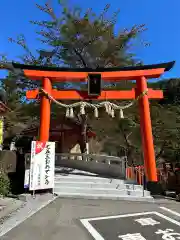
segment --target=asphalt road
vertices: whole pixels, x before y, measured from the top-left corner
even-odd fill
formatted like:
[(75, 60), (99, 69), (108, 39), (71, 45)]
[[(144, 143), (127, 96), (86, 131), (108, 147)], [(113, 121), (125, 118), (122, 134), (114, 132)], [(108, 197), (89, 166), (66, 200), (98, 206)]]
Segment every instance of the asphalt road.
[(37, 240), (66, 240), (70, 239), (81, 240), (90, 240), (94, 239), (99, 240), (116, 240), (120, 239), (125, 240), (152, 240), (159, 239), (169, 240), (180, 239), (180, 203), (166, 200), (158, 200), (154, 203), (144, 203), (121, 201), (99, 200), (64, 199), (58, 198), (43, 209), (9, 232), (0, 239), (3, 240)]

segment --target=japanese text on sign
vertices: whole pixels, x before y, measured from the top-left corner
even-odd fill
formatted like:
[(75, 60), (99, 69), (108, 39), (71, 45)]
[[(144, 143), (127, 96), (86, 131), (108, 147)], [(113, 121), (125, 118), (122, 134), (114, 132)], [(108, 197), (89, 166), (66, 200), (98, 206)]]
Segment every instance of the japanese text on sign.
[(47, 143), (45, 155), (45, 184), (48, 185), (49, 183), (49, 178), (48, 174), (50, 170), (50, 147)]
[[(161, 230), (163, 229), (159, 229), (154, 233), (161, 236), (163, 240), (180, 240), (180, 233), (175, 232), (173, 229), (169, 229)], [(123, 240), (146, 240), (146, 238), (140, 233), (131, 233), (133, 234), (127, 233), (129, 234), (120, 235), (117, 237)], [(139, 218), (141, 219), (136, 219), (135, 222), (137, 222), (141, 224), (143, 226), (152, 226), (160, 224), (161, 223), (151, 218)]]

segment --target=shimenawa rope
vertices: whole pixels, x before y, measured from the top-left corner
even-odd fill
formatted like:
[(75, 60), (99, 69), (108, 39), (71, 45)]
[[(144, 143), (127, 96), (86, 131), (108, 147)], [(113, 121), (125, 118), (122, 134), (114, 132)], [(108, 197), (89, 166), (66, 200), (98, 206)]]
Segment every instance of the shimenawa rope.
[(62, 107), (66, 108), (66, 117), (73, 118), (74, 116), (74, 112), (73, 108), (78, 107), (80, 107), (80, 112), (81, 114), (85, 114), (85, 108), (89, 107), (94, 109), (94, 113), (95, 117), (98, 117), (99, 113), (98, 114), (98, 109), (104, 107), (106, 111), (111, 117), (115, 117), (115, 110), (119, 110), (119, 116), (120, 118), (124, 118), (124, 115), (123, 110), (128, 108), (135, 104), (139, 99), (148, 93), (148, 89), (144, 91), (134, 100), (130, 103), (124, 106), (120, 106), (109, 101), (104, 101), (100, 103), (96, 104), (93, 104), (83, 101), (78, 102), (70, 104), (65, 104), (60, 102), (55, 99), (47, 92), (42, 88), (39, 91), (39, 92), (44, 94), (47, 98), (59, 106)]

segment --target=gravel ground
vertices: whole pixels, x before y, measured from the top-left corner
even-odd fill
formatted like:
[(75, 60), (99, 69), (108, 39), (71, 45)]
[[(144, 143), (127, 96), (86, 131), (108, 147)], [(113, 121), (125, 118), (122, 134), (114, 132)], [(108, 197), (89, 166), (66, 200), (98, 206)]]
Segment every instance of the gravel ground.
[(4, 221), (8, 219), (11, 214), (15, 212), (20, 208), (24, 206), (25, 202), (21, 200), (15, 199), (17, 198), (0, 198), (0, 224), (1, 226), (4, 222)]

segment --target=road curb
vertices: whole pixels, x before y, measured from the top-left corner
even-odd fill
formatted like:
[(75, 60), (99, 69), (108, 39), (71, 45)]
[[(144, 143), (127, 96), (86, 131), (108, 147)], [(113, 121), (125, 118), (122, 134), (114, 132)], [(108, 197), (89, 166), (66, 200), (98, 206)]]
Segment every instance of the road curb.
[(109, 200), (124, 201), (141, 202), (154, 203), (155, 201), (155, 199), (150, 197), (135, 197), (129, 196), (131, 197), (126, 196), (122, 196), (104, 195), (98, 195), (88, 194), (90, 195), (84, 194), (78, 194), (62, 193), (62, 196), (61, 194), (57, 194), (60, 199), (66, 199), (64, 198), (74, 199), (78, 199), (95, 200)]

